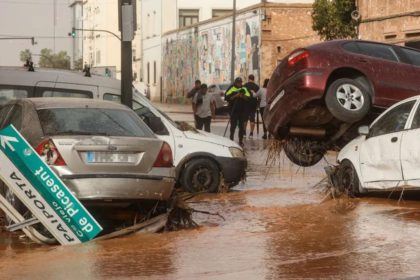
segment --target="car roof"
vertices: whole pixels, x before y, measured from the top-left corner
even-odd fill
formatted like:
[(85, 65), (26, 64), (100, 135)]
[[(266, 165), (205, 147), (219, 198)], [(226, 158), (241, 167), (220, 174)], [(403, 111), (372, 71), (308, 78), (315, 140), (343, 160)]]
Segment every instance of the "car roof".
[(30, 98), (15, 100), (15, 103), (28, 103), (34, 106), (36, 110), (44, 109), (61, 108), (85, 108), (87, 107), (92, 108), (113, 109), (117, 109), (130, 111), (130, 109), (124, 105), (109, 101), (96, 100), (92, 99), (80, 98), (51, 97), (53, 98), (47, 97), (43, 98)]
[[(43, 81), (47, 82), (68, 83), (76, 84), (81, 85), (86, 85), (99, 86), (120, 89), (120, 81), (116, 79), (101, 76), (92, 74), (91, 77), (86, 77), (83, 72), (60, 69), (40, 68), (35, 68), (35, 71), (33, 72), (28, 71), (26, 67), (18, 67), (0, 66), (0, 76), (5, 78), (19, 81), (19, 85), (34, 85), (38, 82)], [(5, 81), (1, 81), (4, 83)]]

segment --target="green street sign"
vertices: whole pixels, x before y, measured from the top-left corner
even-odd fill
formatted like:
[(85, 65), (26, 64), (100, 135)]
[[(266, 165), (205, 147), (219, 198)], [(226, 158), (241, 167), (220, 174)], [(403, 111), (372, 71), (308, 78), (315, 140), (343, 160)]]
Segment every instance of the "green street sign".
[(70, 191), (61, 180), (39, 156), (31, 146), (14, 127), (11, 125), (0, 131), (0, 177), (33, 214), (50, 232), (57, 240), (60, 244), (65, 245), (77, 244), (91, 240), (95, 237), (102, 231), (102, 227), (98, 223)]

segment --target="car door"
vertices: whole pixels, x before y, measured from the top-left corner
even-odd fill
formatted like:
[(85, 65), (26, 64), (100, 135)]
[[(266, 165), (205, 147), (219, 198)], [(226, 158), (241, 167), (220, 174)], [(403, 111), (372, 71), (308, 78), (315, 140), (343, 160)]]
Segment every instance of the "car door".
[(414, 84), (414, 86), (416, 89), (417, 94), (420, 94), (420, 78), (419, 80), (420, 72), (420, 51), (412, 49), (410, 49), (402, 47), (398, 47), (398, 49), (401, 54), (401, 56), (405, 57), (406, 62), (411, 64), (411, 68), (412, 74), (406, 78), (410, 78), (410, 83)]
[(411, 65), (402, 63), (401, 60), (396, 51), (392, 46), (383, 44), (363, 42), (358, 42), (359, 49), (362, 56), (359, 57), (359, 64), (368, 63), (369, 61), (369, 65), (376, 74), (374, 83), (376, 89), (374, 95), (374, 105), (382, 107), (388, 107), (397, 102), (413, 96), (417, 93), (415, 85), (410, 78), (413, 74)]
[(407, 121), (410, 115), (412, 109), (416, 101), (410, 100), (391, 108), (378, 118), (372, 125), (366, 140), (360, 145), (360, 164), (362, 179), (366, 188), (381, 189), (391, 188), (396, 186), (403, 180), (400, 156), (400, 150), (403, 130), (406, 129)]
[(420, 106), (417, 106), (413, 117), (411, 122), (410, 129), (405, 131), (402, 136), (401, 149), (401, 162), (404, 184), (409, 186), (420, 187), (420, 141)]

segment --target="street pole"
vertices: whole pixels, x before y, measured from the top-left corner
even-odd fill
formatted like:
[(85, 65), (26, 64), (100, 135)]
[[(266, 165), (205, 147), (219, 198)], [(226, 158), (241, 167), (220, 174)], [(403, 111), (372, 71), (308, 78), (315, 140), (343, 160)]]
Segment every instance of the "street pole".
[(132, 100), (133, 95), (132, 88), (132, 41), (134, 37), (135, 23), (135, 5), (133, 5), (132, 0), (119, 0), (119, 17), (121, 36), (121, 103), (131, 108), (133, 103)]
[(232, 25), (232, 40), (231, 59), (231, 81), (232, 85), (234, 83), (235, 75), (235, 48), (236, 30), (236, 0), (233, 0), (233, 6)]

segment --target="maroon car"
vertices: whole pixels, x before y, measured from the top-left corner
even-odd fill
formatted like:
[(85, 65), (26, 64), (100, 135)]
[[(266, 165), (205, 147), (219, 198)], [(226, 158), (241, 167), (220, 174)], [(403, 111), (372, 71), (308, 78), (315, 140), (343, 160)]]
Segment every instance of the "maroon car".
[(280, 63), (272, 75), (267, 90), (268, 105), (264, 115), (264, 121), (269, 131), (278, 139), (287, 140), (285, 147), (285, 153), (293, 162), (302, 166), (310, 166), (316, 164), (323, 156), (327, 150), (345, 144), (355, 136), (355, 129), (359, 124), (368, 122), (389, 106), (408, 97), (420, 94), (420, 52), (414, 49), (374, 42), (354, 40), (338, 40), (326, 42), (295, 50)]

